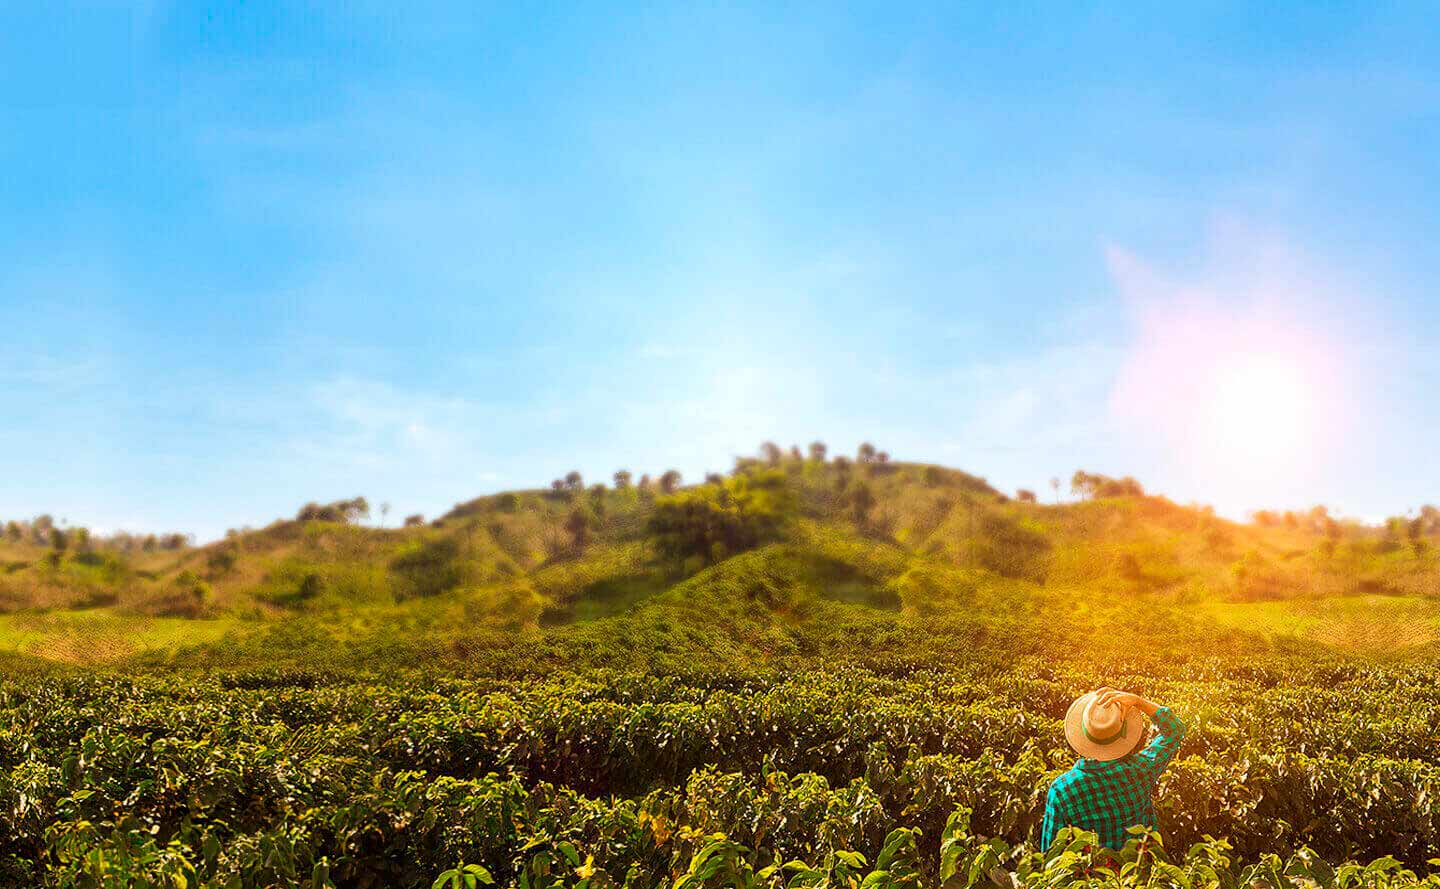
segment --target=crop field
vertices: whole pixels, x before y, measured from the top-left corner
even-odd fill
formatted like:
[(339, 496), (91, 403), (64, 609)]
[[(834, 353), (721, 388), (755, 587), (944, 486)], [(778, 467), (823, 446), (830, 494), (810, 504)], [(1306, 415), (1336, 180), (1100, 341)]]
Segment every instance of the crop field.
[[(1042, 857), (1034, 847), (1048, 781), (1073, 761), (1060, 734), (1060, 717), (1096, 665), (1053, 665), (1032, 657), (1010, 664), (803, 671), (792, 674), (663, 676), (608, 670), (508, 679), (411, 674), (386, 680), (315, 669), (155, 674), (40, 673), (0, 683), (0, 802), (5, 820), (0, 856), (7, 885), (422, 886), (474, 864), (498, 884), (531, 886), (808, 885), (969, 885), (991, 881), (995, 866), (1043, 883), (1084, 877), (1090, 862), (1080, 850)], [(1314, 872), (1328, 861), (1392, 859), (1354, 879), (1396, 879), (1398, 867), (1424, 870), (1440, 852), (1440, 697), (1432, 665), (1274, 658), (1242, 665), (1198, 658), (1159, 678), (1152, 662), (1106, 665), (1106, 674), (1169, 704), (1192, 725), (1182, 753), (1160, 785), (1161, 834), (1132, 849), (1150, 884), (1205, 884), (1216, 855), (1247, 865)]]
[[(508, 493), (467, 502), (430, 524), (390, 530), (358, 526), (339, 503), (207, 546), (129, 556), (117, 547), (68, 552), (21, 528), (0, 586), (0, 885), (23, 887), (463, 887), (691, 889), (702, 887), (998, 887), (1080, 885), (1305, 889), (1440, 882), (1440, 697), (1435, 553), (1423, 524), (1409, 546), (1384, 529), (1338, 527), (1323, 515), (1245, 526), (1141, 492), (1135, 482), (1083, 478), (1116, 495), (1054, 506), (1012, 501), (972, 475), (930, 466), (787, 459), (667, 493), (601, 486)], [(1037, 846), (1048, 785), (1076, 759), (1064, 744), (1062, 717), (1075, 695), (1105, 683), (1170, 705), (1190, 731), (1157, 791), (1159, 826), (1111, 856), (1086, 834), (1066, 830), (1049, 850)]]

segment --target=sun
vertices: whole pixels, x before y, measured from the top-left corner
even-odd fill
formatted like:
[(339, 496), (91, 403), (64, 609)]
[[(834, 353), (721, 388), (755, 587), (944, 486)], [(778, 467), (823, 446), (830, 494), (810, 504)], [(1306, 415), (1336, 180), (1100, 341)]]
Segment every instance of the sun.
[(1276, 354), (1231, 355), (1215, 364), (1208, 389), (1208, 399), (1197, 415), (1200, 443), (1211, 458), (1236, 470), (1271, 471), (1283, 469), (1290, 462), (1303, 460), (1308, 449), (1313, 448), (1316, 431), (1313, 412), (1314, 394), (1303, 364), (1293, 358)]

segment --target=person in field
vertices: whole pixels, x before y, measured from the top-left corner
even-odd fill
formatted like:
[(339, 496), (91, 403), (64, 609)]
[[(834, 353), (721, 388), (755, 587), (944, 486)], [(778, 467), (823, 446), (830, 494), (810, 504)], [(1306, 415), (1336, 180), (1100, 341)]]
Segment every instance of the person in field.
[[(1081, 757), (1069, 771), (1058, 777), (1049, 789), (1041, 834), (1041, 849), (1049, 849), (1061, 827), (1071, 826), (1095, 832), (1104, 848), (1120, 850), (1128, 839), (1127, 828), (1138, 825), (1158, 829), (1152, 797), (1158, 778), (1173, 757), (1185, 735), (1186, 725), (1169, 709), (1134, 694), (1104, 687), (1080, 696), (1069, 706), (1064, 725), (1067, 742)], [(1145, 716), (1151, 720), (1156, 730), (1154, 739), (1145, 745)]]

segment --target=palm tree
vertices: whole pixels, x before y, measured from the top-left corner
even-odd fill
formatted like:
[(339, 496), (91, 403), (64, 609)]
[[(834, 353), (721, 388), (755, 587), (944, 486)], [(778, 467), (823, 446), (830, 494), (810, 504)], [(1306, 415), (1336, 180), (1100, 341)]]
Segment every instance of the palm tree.
[(816, 440), (809, 445), (809, 454), (811, 459), (817, 462), (824, 462), (828, 451), (827, 447), (823, 442)]
[(864, 442), (859, 447), (857, 451), (857, 461), (863, 463), (868, 463), (874, 460), (877, 452), (875, 446), (868, 442)]

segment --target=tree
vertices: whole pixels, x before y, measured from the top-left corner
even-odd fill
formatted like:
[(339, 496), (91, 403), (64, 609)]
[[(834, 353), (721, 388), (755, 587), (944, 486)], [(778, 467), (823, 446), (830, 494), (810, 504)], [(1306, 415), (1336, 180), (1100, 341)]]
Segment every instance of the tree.
[(629, 488), (631, 483), (632, 477), (631, 473), (627, 470), (622, 469), (614, 473), (613, 479), (615, 488), (619, 490), (625, 490)]
[(12, 543), (17, 544), (23, 540), (24, 534), (24, 530), (17, 521), (11, 520), (6, 523), (5, 530), (5, 537)]
[(1051, 477), (1050, 483), (1056, 504), (1058, 505), (1060, 501), (1060, 488), (1061, 482), (1059, 477)]
[(1324, 518), (1324, 532), (1328, 540), (1334, 543), (1338, 543), (1343, 536), (1343, 530), (1339, 522), (1327, 515)]
[(705, 476), (705, 484), (723, 484), (724, 478), (721, 474), (713, 472), (707, 472)]
[(869, 463), (874, 460), (877, 452), (875, 446), (868, 442), (863, 442), (857, 450), (857, 462), (864, 463)]
[(564, 479), (565, 487), (572, 492), (581, 490), (583, 487), (583, 478), (580, 472), (576, 470), (572, 470), (565, 475)]
[(760, 445), (760, 452), (764, 461), (771, 466), (778, 466), (783, 457), (783, 453), (780, 447), (775, 443), (771, 441), (766, 441)]
[(91, 534), (88, 528), (82, 527), (74, 529), (73, 535), (76, 552), (87, 553), (91, 551), (92, 547), (92, 541)]
[(589, 539), (589, 533), (593, 523), (593, 518), (587, 510), (580, 506), (575, 506), (568, 515), (565, 524), (566, 531), (570, 534), (573, 549), (576, 554), (582, 553)]
[(813, 442), (809, 445), (809, 457), (816, 462), (824, 463), (828, 450), (826, 445), (822, 442), (817, 440)]
[(638, 482), (637, 487), (643, 491), (648, 490), (653, 483), (649, 474), (642, 474)]
[(407, 528), (416, 527), (420, 526), (424, 524), (424, 518), (423, 514), (413, 514), (406, 517), (403, 522), (403, 526)]
[(663, 473), (659, 481), (659, 486), (662, 493), (667, 495), (672, 494), (677, 490), (681, 483), (682, 479), (681, 473), (673, 468)]
[(392, 507), (390, 502), (385, 501), (380, 504), (381, 523), (381, 527), (384, 528), (388, 515), (391, 511)]
[(238, 558), (236, 550), (229, 545), (210, 550), (206, 555), (206, 563), (209, 574), (213, 577), (221, 576), (229, 573), (234, 567)]
[(1033, 504), (1038, 502), (1035, 492), (1031, 490), (1022, 488), (1017, 491), (1016, 499), (1020, 502)]
[(1425, 536), (1426, 530), (1426, 521), (1423, 514), (1408, 522), (1407, 531), (1410, 546), (1416, 558), (1424, 558), (1428, 553), (1430, 548), (1429, 543)]
[(66, 551), (69, 545), (69, 537), (65, 531), (59, 528), (52, 528), (49, 535), (50, 544), (53, 550), (60, 554)]
[(551, 495), (557, 498), (563, 498), (565, 491), (565, 482), (561, 479), (554, 479), (551, 483)]
[(38, 545), (46, 545), (49, 541), (49, 535), (54, 526), (53, 518), (48, 514), (43, 514), (36, 517), (31, 524), (32, 538), (34, 543)]
[(660, 498), (647, 523), (647, 530), (653, 537), (662, 556), (679, 561), (699, 558), (704, 564), (713, 564), (738, 553), (780, 538), (783, 528), (792, 518), (794, 503), (782, 471), (764, 470), (734, 476), (717, 485), (705, 485)]
[(1099, 474), (1093, 474), (1077, 469), (1071, 480), (1071, 492), (1088, 499), (1126, 497), (1139, 497), (1144, 495), (1143, 487), (1134, 478), (1127, 476), (1118, 480)]
[(312, 501), (301, 507), (296, 516), (296, 521), (321, 521), (341, 523), (352, 523), (370, 515), (370, 508), (367, 500), (363, 496), (348, 500), (342, 500), (323, 505)]
[(735, 458), (731, 474), (736, 475), (754, 471), (767, 465), (764, 461), (753, 457), (739, 456)]
[(1385, 522), (1381, 544), (1379, 548), (1381, 552), (1393, 552), (1400, 549), (1402, 537), (1405, 531), (1406, 520), (1400, 517), (1391, 517)]
[(875, 456), (875, 462), (882, 464), (888, 464), (890, 461), (890, 455), (885, 451), (880, 451)]
[(849, 500), (852, 515), (856, 524), (862, 527), (867, 525), (870, 512), (876, 501), (869, 485), (862, 481), (851, 490)]
[(802, 453), (798, 445), (792, 445), (789, 454), (790, 458), (795, 461), (801, 461), (803, 458)]
[(365, 497), (360, 496), (351, 500), (341, 501), (338, 505), (347, 523), (352, 523), (370, 516), (370, 505)]

